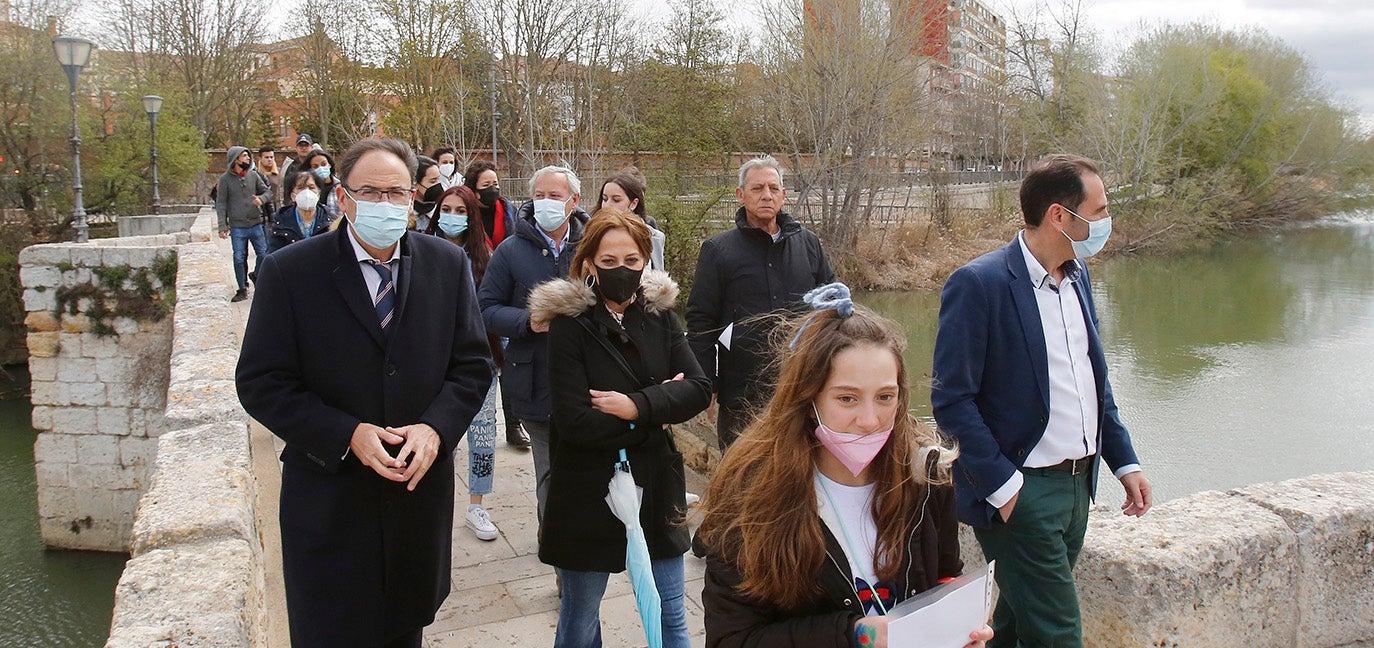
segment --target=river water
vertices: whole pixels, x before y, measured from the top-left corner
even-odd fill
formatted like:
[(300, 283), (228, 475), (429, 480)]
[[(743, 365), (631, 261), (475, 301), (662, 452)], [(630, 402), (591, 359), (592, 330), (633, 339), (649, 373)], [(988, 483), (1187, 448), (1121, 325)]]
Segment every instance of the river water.
[[(1219, 490), (1325, 472), (1374, 469), (1374, 251), (1374, 213), (1357, 213), (1218, 244), (1205, 251), (1176, 256), (1114, 259), (1090, 265), (1114, 395), (1145, 471), (1154, 484), (1157, 502), (1205, 490)], [(939, 293), (866, 293), (858, 301), (902, 323), (909, 335), (908, 372), (917, 383), (911, 397), (918, 416), (929, 417), (929, 376), (939, 304)], [(1101, 484), (1099, 501), (1119, 505), (1123, 497), (1108, 475)]]
[[(1229, 488), (1323, 472), (1374, 469), (1374, 223), (1374, 213), (1360, 213), (1218, 244), (1206, 251), (1177, 256), (1115, 259), (1091, 265), (1111, 378), (1122, 416), (1160, 502), (1203, 490)], [(44, 550), (39, 538), (28, 404), (22, 398), (0, 401), (0, 646), (99, 647), (107, 634), (115, 584), (125, 559), (122, 555)], [(938, 292), (864, 293), (858, 301), (901, 322), (909, 334), (908, 367), (914, 381), (913, 404), (918, 415), (929, 418), (929, 375), (939, 302)], [(1122, 494), (1105, 479), (1098, 501), (1118, 505)]]
[(16, 397), (0, 401), (0, 648), (54, 647), (89, 648), (103, 645), (108, 634), (116, 584), (127, 557), (121, 554), (89, 552), (48, 551), (43, 546), (38, 527), (33, 449), (36, 433), (30, 426), (30, 409), (25, 390)]

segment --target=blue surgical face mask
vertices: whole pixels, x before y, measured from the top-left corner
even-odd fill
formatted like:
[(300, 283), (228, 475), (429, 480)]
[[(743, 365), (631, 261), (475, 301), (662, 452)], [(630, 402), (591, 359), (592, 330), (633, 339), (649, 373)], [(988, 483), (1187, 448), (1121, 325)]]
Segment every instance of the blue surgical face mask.
[(327, 181), (331, 176), (331, 170), (329, 166), (322, 166), (312, 170), (312, 172), (319, 181)]
[(398, 205), (387, 202), (369, 202), (355, 199), (355, 218), (352, 223), (360, 239), (375, 248), (385, 249), (397, 243), (408, 227), (410, 204)]
[(546, 232), (553, 232), (563, 225), (568, 218), (567, 201), (562, 201), (555, 199), (538, 199), (533, 201), (534, 215), (537, 224)]
[(468, 229), (468, 218), (466, 214), (440, 213), (439, 215), (438, 225), (442, 232), (450, 238), (456, 238)]
[(1066, 232), (1062, 232), (1070, 242), (1077, 258), (1085, 259), (1094, 255), (1102, 250), (1112, 231), (1112, 224), (1110, 216), (1094, 221), (1089, 221), (1068, 208), (1063, 208), (1073, 216), (1089, 224), (1089, 232), (1087, 238), (1082, 241), (1076, 241), (1069, 237)]

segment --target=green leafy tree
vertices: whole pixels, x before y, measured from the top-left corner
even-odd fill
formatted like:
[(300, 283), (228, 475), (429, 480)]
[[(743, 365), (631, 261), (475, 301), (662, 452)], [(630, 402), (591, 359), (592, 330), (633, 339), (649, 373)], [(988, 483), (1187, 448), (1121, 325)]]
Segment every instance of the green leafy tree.
[[(63, 0), (29, 0), (11, 5), (12, 22), (0, 23), (0, 157), (0, 209), (22, 209), (29, 221), (28, 236), (43, 240), (60, 233), (61, 217), (57, 215), (70, 208), (70, 193), (53, 189), (70, 183), (70, 120), (68, 83), (65, 75), (54, 59), (49, 31), (57, 31), (73, 8)], [(86, 108), (84, 102), (78, 102), (78, 109)]]
[(86, 209), (127, 215), (151, 213), (152, 181), (149, 122), (141, 103), (143, 94), (158, 94), (165, 98), (157, 120), (156, 133), (160, 194), (164, 205), (193, 199), (195, 182), (206, 165), (199, 132), (190, 121), (194, 118), (194, 108), (176, 88), (163, 88), (151, 93), (126, 83), (119, 87), (106, 87), (107, 108), (91, 119), (85, 131), (90, 134), (83, 142), (83, 169)]

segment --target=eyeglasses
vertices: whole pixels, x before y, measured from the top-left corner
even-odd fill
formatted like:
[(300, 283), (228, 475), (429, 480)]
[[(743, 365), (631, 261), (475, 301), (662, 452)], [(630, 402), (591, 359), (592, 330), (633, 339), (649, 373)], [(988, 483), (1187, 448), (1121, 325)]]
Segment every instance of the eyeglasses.
[(385, 201), (395, 205), (407, 205), (411, 201), (413, 188), (395, 188), (384, 190), (366, 186), (355, 189), (344, 186), (345, 193), (355, 201), (376, 202)]

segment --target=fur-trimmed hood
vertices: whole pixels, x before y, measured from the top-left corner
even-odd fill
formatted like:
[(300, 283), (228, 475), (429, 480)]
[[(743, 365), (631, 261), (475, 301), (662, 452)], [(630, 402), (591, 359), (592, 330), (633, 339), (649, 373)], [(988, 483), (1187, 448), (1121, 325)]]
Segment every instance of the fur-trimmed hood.
[[(600, 301), (592, 289), (584, 283), (565, 278), (559, 278), (539, 284), (531, 291), (528, 301), (531, 322), (545, 324), (558, 316), (576, 317), (593, 308)], [(643, 305), (647, 313), (653, 315), (673, 308), (679, 293), (679, 286), (666, 272), (646, 268), (643, 273), (637, 297)]]

